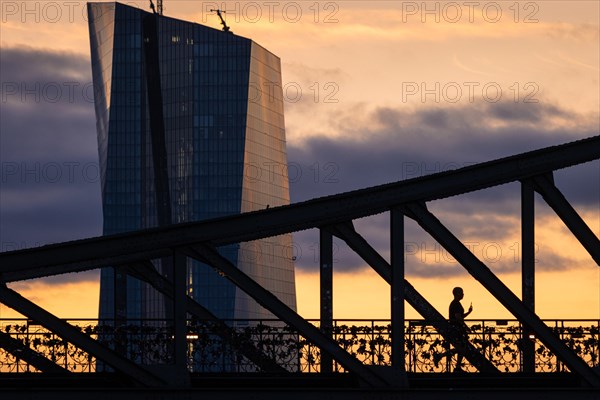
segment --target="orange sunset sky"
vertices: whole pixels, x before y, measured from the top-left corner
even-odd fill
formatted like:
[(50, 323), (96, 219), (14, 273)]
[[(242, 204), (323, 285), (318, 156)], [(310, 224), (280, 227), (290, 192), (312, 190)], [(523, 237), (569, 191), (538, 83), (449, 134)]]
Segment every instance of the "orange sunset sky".
[[(472, 2), (402, 1), (218, 1), (164, 0), (165, 15), (201, 23), (220, 29), (218, 18), (208, 10), (218, 7), (227, 11), (227, 21), (234, 33), (252, 39), (282, 58), (288, 157), (296, 173), (290, 177), (292, 202), (442, 171), (600, 134), (600, 3), (596, 1), (476, 1)], [(89, 92), (91, 77), (86, 3), (77, 1), (1, 1), (0, 54), (2, 88), (0, 134), (1, 175), (0, 200), (0, 252), (101, 235), (100, 183), (93, 171), (97, 163), (95, 118)], [(600, 319), (600, 268), (539, 196), (536, 202), (536, 309), (541, 318)], [(432, 203), (429, 208), (520, 297), (520, 231), (519, 186), (514, 184)], [(445, 316), (454, 285), (465, 288), (464, 307), (473, 302), (473, 319), (511, 318), (510, 314), (413, 222), (406, 223), (407, 279)], [(389, 318), (389, 286), (340, 243), (336, 242), (334, 290), (334, 318)], [(9, 284), (14, 289), (63, 318), (96, 318), (98, 310), (98, 272), (91, 272)], [(556, 172), (556, 183), (594, 232), (600, 236), (600, 161)], [(314, 259), (317, 231), (295, 234), (298, 312), (306, 318), (318, 318), (318, 262)], [(385, 257), (389, 257), (388, 214), (356, 221), (356, 227)], [(0, 304), (0, 318), (14, 317), (16, 312)], [(132, 5), (149, 10), (148, 1), (128, 1)], [(408, 306), (407, 317), (418, 318), (418, 314)], [(38, 95), (29, 93), (22, 88), (37, 88)]]

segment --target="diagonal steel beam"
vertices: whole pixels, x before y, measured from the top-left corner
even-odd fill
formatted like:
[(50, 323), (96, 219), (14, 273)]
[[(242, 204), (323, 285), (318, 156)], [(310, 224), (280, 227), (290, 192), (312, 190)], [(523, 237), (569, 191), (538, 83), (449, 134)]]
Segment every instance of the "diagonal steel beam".
[[(127, 274), (146, 282), (158, 291), (169, 298), (173, 298), (174, 288), (173, 284), (165, 277), (158, 272), (150, 261), (140, 262), (130, 265), (120, 266)], [(220, 335), (225, 341), (238, 342), (237, 334), (232, 328), (199, 303), (189, 296), (186, 296), (186, 311), (200, 320), (213, 322), (219, 329), (216, 334)], [(262, 370), (266, 372), (289, 372), (250, 343), (240, 343), (240, 352)]]
[(12, 308), (22, 314), (36, 321), (49, 330), (93, 356), (102, 361), (131, 378), (138, 383), (145, 386), (161, 386), (165, 384), (163, 380), (152, 374), (145, 369), (117, 353), (109, 349), (80, 331), (71, 325), (38, 306), (8, 287), (4, 284), (0, 284), (0, 302)]
[(406, 215), (413, 219), (441, 245), (477, 280), (516, 317), (524, 324), (528, 326), (545, 345), (572, 371), (580, 375), (586, 382), (595, 387), (600, 387), (600, 376), (593, 371), (585, 362), (568, 348), (535, 313), (528, 309), (516, 295), (499, 279), (489, 269), (485, 264), (481, 261), (431, 213), (427, 209), (424, 204), (408, 204), (404, 206), (407, 211)]
[(225, 258), (215, 249), (207, 245), (202, 244), (182, 249), (178, 249), (188, 256), (205, 263), (221, 271), (227, 278), (261, 305), (290, 326), (294, 328), (303, 336), (315, 344), (323, 351), (328, 353), (347, 370), (355, 374), (367, 384), (373, 387), (383, 387), (391, 385), (386, 379), (351, 355), (343, 349), (336, 343), (286, 305), (269, 291), (265, 289)]
[(554, 183), (553, 176), (551, 175), (538, 176), (533, 179), (535, 190), (540, 193), (546, 202), (555, 212), (592, 257), (598, 266), (600, 266), (600, 241), (594, 233), (571, 205)]
[[(351, 222), (328, 227), (332, 234), (345, 241), (352, 250), (354, 251), (382, 277), (387, 282), (391, 285), (392, 279), (392, 270), (390, 264), (355, 230)], [(461, 339), (450, 326), (447, 320), (404, 278), (404, 295), (407, 302), (432, 325), (443, 336), (445, 340), (457, 347), (460, 342), (460, 347), (464, 346)], [(494, 374), (499, 374), (499, 370), (470, 343), (468, 343), (464, 355), (479, 371)]]
[(44, 372), (64, 375), (70, 373), (68, 370), (58, 365), (25, 344), (21, 341), (4, 332), (0, 332), (0, 348), (4, 349), (15, 357), (23, 360), (38, 370)]
[(407, 180), (310, 200), (290, 205), (198, 222), (180, 224), (134, 232), (83, 240), (0, 254), (0, 276), (4, 282), (9, 282), (71, 272), (78, 272), (100, 267), (171, 255), (171, 248), (205, 242), (217, 246), (248, 241), (321, 226), (334, 224), (387, 211), (395, 205), (439, 199), (533, 177), (545, 173), (600, 158), (600, 135), (581, 140), (466, 167)]

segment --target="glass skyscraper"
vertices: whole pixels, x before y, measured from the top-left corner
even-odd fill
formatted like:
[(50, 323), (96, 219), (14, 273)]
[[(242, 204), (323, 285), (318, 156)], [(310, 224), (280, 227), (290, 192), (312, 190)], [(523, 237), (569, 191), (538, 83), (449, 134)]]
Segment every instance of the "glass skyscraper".
[[(88, 3), (88, 11), (102, 191), (103, 233), (107, 235), (183, 222), (197, 221), (289, 204), (280, 59), (250, 39), (194, 23), (154, 14), (118, 3)], [(291, 251), (291, 234), (218, 248), (220, 252), (234, 264), (292, 308), (296, 309), (295, 282)], [(107, 268), (101, 271), (100, 319), (164, 318), (169, 312), (162, 297), (148, 285)], [(269, 318), (270, 314), (210, 267), (188, 259), (188, 293), (220, 318), (229, 319)], [(167, 260), (154, 260), (155, 267), (168, 276), (171, 267)]]

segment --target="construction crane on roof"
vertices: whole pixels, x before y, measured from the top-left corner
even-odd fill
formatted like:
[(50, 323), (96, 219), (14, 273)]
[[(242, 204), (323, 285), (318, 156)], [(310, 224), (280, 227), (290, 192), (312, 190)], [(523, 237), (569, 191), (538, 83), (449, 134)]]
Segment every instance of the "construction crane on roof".
[(161, 0), (157, 0), (157, 5), (156, 9), (155, 6), (152, 0), (150, 0), (150, 7), (154, 14), (163, 15), (163, 1)]
[(214, 12), (216, 12), (219, 18), (223, 27), (222, 30), (225, 32), (233, 33), (227, 25), (224, 19), (222, 14), (226, 13), (226, 11), (223, 11), (219, 9), (212, 9), (209, 11)]

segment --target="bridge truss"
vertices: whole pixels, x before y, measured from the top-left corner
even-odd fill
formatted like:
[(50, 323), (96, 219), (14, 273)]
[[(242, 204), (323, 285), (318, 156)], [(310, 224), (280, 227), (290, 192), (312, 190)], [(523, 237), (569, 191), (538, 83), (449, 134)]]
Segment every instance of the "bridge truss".
[[(409, 390), (412, 380), (405, 368), (405, 342), (407, 335), (404, 308), (406, 301), (450, 344), (458, 344), (461, 339), (450, 327), (446, 319), (406, 280), (404, 272), (404, 225), (406, 218), (414, 220), (428, 233), (505, 307), (515, 316), (523, 328), (522, 335), (523, 373), (535, 373), (535, 351), (533, 341), (525, 339), (532, 334), (551, 351), (577, 380), (581, 388), (600, 389), (600, 376), (597, 365), (589, 365), (560, 339), (556, 332), (536, 315), (534, 307), (534, 193), (538, 192), (600, 267), (600, 241), (554, 184), (553, 173), (557, 170), (600, 159), (600, 135), (581, 140), (445, 172), (315, 199), (286, 206), (205, 221), (175, 225), (124, 234), (81, 240), (0, 254), (0, 301), (112, 369), (132, 385), (153, 388), (175, 387), (185, 388), (191, 385), (187, 354), (188, 316), (203, 321), (209, 321), (217, 328), (222, 341), (234, 340), (236, 335), (230, 324), (222, 321), (186, 294), (186, 258), (197, 260), (214, 268), (320, 351), (320, 374), (334, 375), (334, 365), (339, 366), (363, 390)], [(53, 315), (7, 286), (11, 282), (109, 267), (148, 283), (173, 301), (172, 364), (160, 368), (141, 365), (117, 350)], [(429, 202), (505, 184), (520, 181), (521, 189), (522, 274), (522, 299), (517, 296), (427, 208)], [(341, 239), (390, 285), (391, 311), (390, 329), (391, 353), (389, 366), (375, 368), (360, 361), (335, 341), (332, 302), (333, 236)], [(217, 250), (220, 246), (255, 240), (313, 228), (319, 229), (320, 249), (320, 289), (321, 315), (318, 327), (303, 318), (226, 259)], [(390, 263), (354, 229), (353, 220), (385, 212), (390, 214)], [(67, 370), (7, 333), (0, 333), (0, 347), (47, 374), (69, 375)], [(255, 365), (256, 371), (284, 376), (293, 374), (255, 346), (247, 344), (240, 347), (242, 354)], [(464, 356), (484, 377), (500, 377), (503, 373), (478, 349), (470, 343), (464, 350)], [(150, 261), (171, 256), (174, 265), (172, 280), (158, 273)]]

